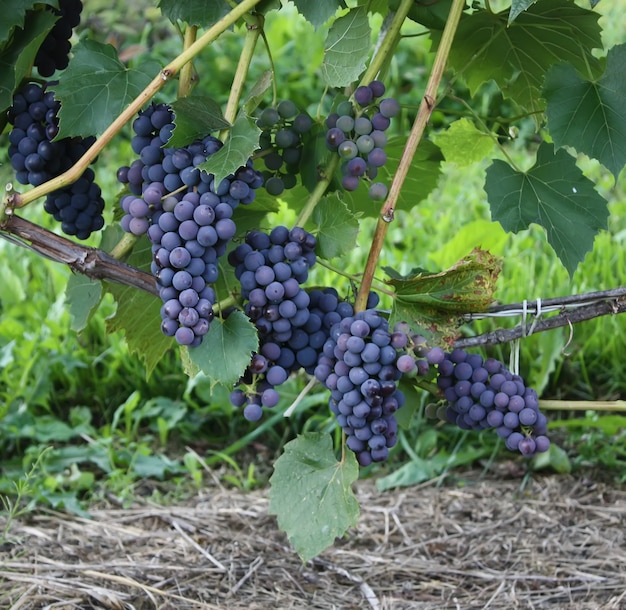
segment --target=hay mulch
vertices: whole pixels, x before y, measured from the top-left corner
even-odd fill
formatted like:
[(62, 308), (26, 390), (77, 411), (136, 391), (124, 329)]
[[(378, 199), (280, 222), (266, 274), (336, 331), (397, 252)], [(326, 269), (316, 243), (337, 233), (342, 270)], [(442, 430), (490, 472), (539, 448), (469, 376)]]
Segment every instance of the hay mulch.
[(164, 507), (144, 503), (135, 507), (92, 510), (93, 519), (42, 512), (12, 524), (8, 541), (0, 549), (0, 609), (29, 609), (200, 610), (209, 609), (432, 610), (477, 608), (621, 609), (626, 609), (626, 490), (592, 480), (567, 476), (537, 476), (522, 489), (521, 479), (485, 478), (470, 473), (461, 480), (438, 487), (434, 483), (380, 494), (371, 481), (358, 482), (356, 489), (363, 510), (356, 528), (313, 561), (302, 564), (268, 512), (267, 490), (246, 493), (217, 487), (208, 488), (185, 505)]

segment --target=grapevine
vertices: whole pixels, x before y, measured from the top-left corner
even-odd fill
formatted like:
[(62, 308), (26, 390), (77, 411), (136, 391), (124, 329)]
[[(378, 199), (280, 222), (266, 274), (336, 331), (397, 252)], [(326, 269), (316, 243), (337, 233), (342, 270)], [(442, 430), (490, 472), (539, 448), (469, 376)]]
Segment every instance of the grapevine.
[[(474, 162), (490, 159), (484, 184), (493, 218), (508, 232), (517, 232), (536, 222), (571, 276), (608, 220), (607, 203), (570, 157), (567, 147), (599, 161), (616, 178), (626, 163), (626, 154), (615, 144), (612, 157), (596, 141), (626, 130), (581, 112), (586, 131), (576, 133), (574, 117), (560, 121), (554, 111), (576, 106), (563, 92), (593, 87), (601, 106), (618, 113), (610, 84), (619, 81), (624, 50), (610, 49), (602, 66), (596, 63), (598, 53), (577, 40), (582, 30), (597, 47), (602, 43), (594, 13), (568, 0), (557, 0), (557, 8), (531, 2), (494, 14), (488, 2), (469, 11), (464, 0), (450, 0), (448, 17), (438, 25), (442, 7), (397, 0), (379, 9), (386, 14), (372, 49), (370, 4), (345, 8), (338, 0), (299, 10), (315, 29), (327, 22), (318, 92), (302, 91), (292, 82), (293, 99), (285, 95), (279, 55), (267, 35), (274, 3), (246, 0), (218, 10), (209, 3), (174, 8), (165, 1), (158, 6), (180, 36), (176, 57), (148, 76), (114, 47), (91, 40), (81, 23), (81, 0), (34, 4), (23, 1), (23, 15), (11, 19), (1, 51), (23, 56), (0, 84), (10, 175), (0, 209), (0, 234), (99, 282), (119, 306), (114, 321), (130, 335), (140, 335), (131, 347), (153, 364), (169, 349), (176, 349), (189, 376), (201, 374), (226, 389), (233, 412), (254, 426), (271, 410), (292, 414), (299, 401), (287, 406), (285, 388), (292, 385), (323, 394), (320, 408), (334, 428), (332, 455), (339, 469), (376, 473), (403, 453), (399, 441), (428, 393), (426, 415), (467, 431), (494, 433), (517, 460), (554, 452), (540, 395), (519, 373), (479, 348), (626, 309), (624, 289), (594, 291), (593, 295), (536, 301), (534, 323), (527, 324), (528, 302), (523, 302), (523, 321), (516, 328), (469, 336), (468, 328), (479, 316), (496, 314), (508, 306), (494, 305), (503, 261), (477, 246), (449, 268), (433, 273), (417, 267), (428, 253), (406, 251), (405, 272), (387, 266), (388, 232), (399, 217), (399, 231), (424, 231), (419, 205), (436, 187), (443, 158), (467, 149)], [(520, 48), (535, 48), (536, 31), (519, 15), (525, 13), (548, 25), (545, 33), (574, 40), (575, 53), (564, 41), (538, 53), (533, 66), (492, 63), (495, 35), (476, 48), (486, 18), (497, 33), (501, 22), (519, 37)], [(218, 102), (198, 67), (220, 36), (239, 38), (240, 52), (228, 95)], [(408, 25), (433, 41), (424, 91), (410, 88), (392, 65), (395, 51), (409, 44)], [(467, 115), (459, 118), (457, 89), (476, 96), (485, 66), (492, 68), (504, 111), (495, 119), (476, 103), (462, 102)], [(506, 123), (511, 135), (523, 129), (535, 129), (537, 162), (529, 169), (518, 168), (501, 134)], [(104, 194), (95, 176), (103, 152), (116, 157), (117, 195)], [(135, 297), (121, 296), (112, 282), (141, 290), (142, 328), (127, 316)], [(21, 216), (22, 210), (40, 205), (58, 224), (49, 230)], [(22, 37), (22, 25), (37, 20), (39, 29)], [(470, 133), (466, 140), (446, 144), (457, 132)], [(474, 151), (485, 140), (490, 146), (483, 155)], [(99, 239), (100, 248), (75, 242)], [(602, 67), (604, 75), (580, 76)], [(346, 497), (352, 497), (349, 481), (343, 483)], [(361, 252), (364, 268), (353, 268)], [(560, 18), (558, 7), (575, 18)], [(90, 77), (89, 88), (76, 84)], [(504, 102), (519, 106), (517, 115)]]

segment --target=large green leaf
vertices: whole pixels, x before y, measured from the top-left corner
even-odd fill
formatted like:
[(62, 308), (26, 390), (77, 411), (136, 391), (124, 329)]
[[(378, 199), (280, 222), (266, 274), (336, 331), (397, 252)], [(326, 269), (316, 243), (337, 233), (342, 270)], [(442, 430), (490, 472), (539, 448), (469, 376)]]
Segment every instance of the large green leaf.
[(72, 58), (55, 90), (55, 97), (61, 101), (61, 108), (59, 112), (59, 138), (70, 136), (81, 136), (86, 137), (102, 133), (132, 100), (151, 82), (152, 78), (144, 72), (128, 69), (121, 63), (113, 46), (103, 44), (93, 40), (83, 40), (74, 47)]
[(184, 361), (186, 372), (192, 375), (198, 371), (203, 372), (209, 379), (212, 386), (219, 384), (230, 387), (241, 377), (250, 361), (252, 353), (258, 349), (258, 334), (256, 328), (242, 311), (234, 311), (225, 320), (217, 317), (212, 321), (209, 332), (204, 338), (200, 346), (188, 349), (188, 357)]
[(626, 163), (626, 43), (610, 49), (607, 56), (605, 73), (597, 81), (582, 79), (570, 63), (561, 64), (552, 68), (547, 74), (543, 94), (547, 101), (547, 110), (548, 128), (556, 146), (569, 146), (598, 160), (613, 173), (616, 179)]
[(202, 139), (214, 131), (231, 128), (230, 122), (226, 121), (217, 102), (207, 96), (191, 96), (176, 100), (171, 105), (175, 115), (175, 127), (168, 143), (168, 147), (183, 147), (198, 139)]
[(30, 73), (36, 54), (47, 34), (58, 18), (49, 11), (28, 12), (23, 29), (17, 28), (13, 33), (10, 43), (4, 46), (0, 53), (0, 112), (11, 105), (13, 93), (21, 81)]
[(174, 23), (179, 20), (188, 24), (202, 27), (209, 26), (216, 22), (227, 14), (230, 10), (228, 3), (224, 0), (159, 0), (158, 5), (164, 15)]
[[(504, 96), (512, 100), (530, 112), (542, 112), (545, 107), (540, 95), (545, 73), (554, 64), (568, 61), (578, 70), (584, 73), (598, 65), (598, 61), (592, 54), (592, 49), (602, 47), (601, 29), (597, 22), (600, 17), (597, 13), (577, 6), (569, 0), (551, 0), (534, 4), (524, 11), (509, 26), (508, 9), (496, 14), (483, 9), (462, 16), (449, 56), (449, 63), (456, 71), (462, 73), (473, 95), (482, 84), (492, 79), (498, 84)], [(434, 32), (433, 37), (437, 44), (441, 34)]]
[(316, 0), (312, 2), (311, 0), (293, 0), (299, 12), (316, 28), (323, 24), (332, 17), (333, 17), (339, 8), (345, 6), (344, 0)]
[(199, 165), (199, 169), (203, 170), (210, 174), (214, 174), (216, 183), (220, 183), (222, 179), (233, 173), (240, 167), (245, 166), (254, 151), (258, 148), (259, 136), (261, 131), (256, 124), (256, 120), (240, 112), (234, 123), (229, 136), (223, 147), (209, 157), (206, 162)]
[(299, 436), (285, 445), (283, 454), (276, 462), (271, 480), (269, 513), (277, 516), (278, 525), (287, 535), (294, 548), (303, 561), (308, 561), (329, 546), (350, 527), (356, 524), (359, 514), (359, 504), (350, 486), (357, 480), (359, 471), (355, 455), (347, 450), (344, 462), (337, 461), (333, 449), (330, 435), (323, 433), (307, 433)]
[(328, 33), (325, 45), (324, 58), (322, 66), (322, 75), (325, 82), (331, 87), (340, 87), (347, 86), (358, 78), (365, 68), (365, 63), (370, 51), (370, 38), (371, 32), (366, 8), (355, 8), (334, 22)]
[(0, 54), (4, 54), (3, 44), (8, 40), (12, 31), (16, 28), (24, 29), (26, 15), (29, 10), (33, 9), (36, 4), (47, 4), (58, 9), (58, 0), (4, 0), (2, 7), (3, 11), (3, 17), (0, 21)]
[(472, 121), (466, 117), (455, 121), (444, 131), (437, 133), (433, 138), (435, 144), (439, 146), (446, 160), (455, 163), (460, 166), (467, 166), (483, 160), (491, 155), (495, 145), (494, 140), (492, 136), (477, 129)]
[(538, 148), (536, 164), (527, 172), (519, 172), (503, 161), (497, 160), (488, 168), (485, 187), (491, 209), (492, 218), (500, 223), (506, 231), (518, 232), (529, 227), (530, 223), (537, 223), (546, 229), (548, 241), (571, 276), (593, 245), (594, 238), (600, 229), (606, 228), (608, 215), (607, 201), (599, 195), (591, 181), (585, 177), (571, 156), (563, 150), (554, 151), (553, 144), (544, 143)]
[(339, 198), (335, 193), (323, 198), (316, 207), (313, 214), (313, 221), (317, 226), (318, 254), (325, 259), (330, 259), (349, 252), (354, 249), (359, 229), (358, 219)]

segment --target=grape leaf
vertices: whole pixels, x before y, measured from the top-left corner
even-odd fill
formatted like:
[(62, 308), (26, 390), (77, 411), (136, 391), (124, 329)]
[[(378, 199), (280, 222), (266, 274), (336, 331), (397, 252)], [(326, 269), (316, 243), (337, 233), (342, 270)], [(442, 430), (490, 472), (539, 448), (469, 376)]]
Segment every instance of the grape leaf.
[(508, 19), (508, 23), (511, 24), (521, 13), (525, 11), (533, 4), (538, 0), (512, 0), (511, 6)]
[(451, 123), (448, 129), (438, 133), (432, 138), (436, 145), (439, 146), (446, 160), (455, 163), (460, 166), (467, 166), (489, 157), (494, 147), (494, 140), (490, 135), (478, 130), (470, 119), (462, 118)]
[(183, 147), (197, 139), (201, 139), (214, 131), (231, 128), (230, 123), (224, 118), (218, 103), (206, 96), (191, 96), (185, 98), (181, 98), (173, 102), (171, 106), (175, 114), (175, 127), (167, 145), (171, 147)]
[(258, 336), (257, 329), (242, 311), (234, 311), (225, 320), (216, 316), (211, 323), (210, 329), (199, 346), (188, 350), (188, 358), (184, 362), (186, 373), (193, 375), (198, 371), (203, 372), (209, 379), (212, 387), (218, 384), (230, 386), (237, 382), (250, 362), (251, 354), (258, 349)]
[(227, 14), (230, 10), (228, 3), (224, 0), (213, 0), (209, 2), (205, 0), (159, 0), (158, 6), (164, 15), (174, 23), (179, 20), (185, 22), (190, 25), (194, 25), (202, 27), (211, 25), (219, 20)]
[(102, 297), (102, 284), (100, 280), (93, 279), (81, 274), (74, 274), (69, 278), (66, 289), (66, 301), (71, 317), (71, 327), (74, 332), (80, 332), (85, 328), (93, 312), (100, 302)]
[(497, 160), (488, 168), (485, 186), (493, 220), (498, 221), (506, 231), (517, 232), (527, 228), (532, 223), (537, 223), (546, 229), (548, 241), (571, 276), (588, 251), (592, 249), (596, 233), (607, 226), (608, 212), (607, 201), (595, 191), (593, 183), (583, 175), (572, 157), (563, 150), (554, 151), (553, 144), (544, 143), (538, 148), (536, 164), (528, 172), (519, 172), (503, 161)]
[(245, 166), (252, 154), (258, 147), (260, 130), (256, 124), (256, 120), (240, 112), (230, 131), (230, 135), (223, 147), (209, 157), (206, 162), (199, 165), (199, 169), (214, 175), (216, 183), (220, 183), (222, 179), (233, 173), (240, 167)]
[(59, 139), (68, 136), (81, 136), (86, 137), (102, 133), (134, 98), (151, 82), (152, 78), (143, 72), (128, 69), (119, 61), (115, 48), (92, 40), (83, 40), (73, 47), (73, 56), (64, 72), (63, 77), (55, 88), (55, 96), (61, 103), (59, 114)]
[(451, 9), (452, 0), (439, 0), (435, 2), (414, 2), (408, 14), (409, 18), (431, 30), (443, 30)]
[[(396, 209), (410, 210), (426, 198), (437, 185), (441, 169), (442, 155), (440, 149), (431, 142), (423, 139), (417, 150), (399, 196)], [(391, 139), (385, 149), (387, 156), (387, 161), (384, 166), (380, 168), (376, 180), (390, 186), (404, 152), (406, 141), (400, 138)], [(368, 187), (366, 181), (362, 181), (357, 190), (350, 192), (344, 192), (342, 196), (354, 213), (361, 213), (365, 216), (378, 216), (380, 209), (380, 204), (372, 201), (367, 194)]]
[[(58, 9), (58, 0), (4, 0), (2, 8), (3, 10), (3, 18), (0, 22), (0, 46), (9, 39), (11, 33), (14, 28), (24, 29), (26, 13), (35, 7), (35, 5), (43, 3)], [(4, 54), (4, 49), (0, 49), (0, 55)]]
[(9, 107), (12, 103), (13, 93), (19, 84), (30, 72), (36, 54), (47, 34), (52, 28), (58, 18), (49, 11), (34, 11), (27, 14), (24, 29), (19, 28), (15, 30), (10, 42), (0, 53), (0, 111)]
[(263, 73), (253, 86), (243, 105), (243, 110), (247, 115), (251, 115), (256, 109), (262, 100), (265, 94), (271, 86), (273, 81), (273, 73), (268, 70)]
[[(494, 79), (505, 96), (530, 112), (543, 112), (544, 104), (541, 98), (541, 89), (546, 71), (554, 64), (568, 61), (578, 70), (586, 74), (590, 67), (597, 68), (599, 62), (592, 54), (592, 48), (602, 48), (601, 29), (598, 24), (599, 14), (577, 6), (569, 0), (552, 0), (548, 2), (538, 2), (519, 15), (509, 26), (507, 10), (495, 14), (485, 10), (476, 10), (471, 15), (463, 14), (449, 56), (450, 67), (463, 74), (473, 96), (484, 82)], [(432, 32), (435, 44), (439, 43), (440, 33)]]
[(399, 279), (393, 278), (386, 282), (394, 287), (396, 301), (405, 304), (423, 305), (436, 310), (460, 315), (465, 313), (480, 312), (492, 303), (497, 279), (501, 269), (501, 262), (487, 251), (477, 248), (450, 268), (438, 273), (421, 273), (413, 277)]
[(342, 0), (316, 0), (314, 3), (309, 0), (292, 0), (297, 8), (299, 13), (303, 15), (315, 28), (317, 28), (333, 17), (339, 8), (345, 7), (345, 2)]
[(107, 332), (111, 333), (120, 330), (124, 331), (126, 339), (130, 352), (138, 355), (142, 360), (146, 368), (146, 375), (149, 376), (168, 350), (174, 346), (173, 339), (164, 335), (161, 331), (161, 319), (160, 312), (161, 302), (159, 298), (155, 296), (128, 286), (123, 286), (112, 283), (106, 283), (107, 292), (111, 292), (117, 304), (117, 309), (115, 315), (107, 320)]
[(415, 332), (420, 332), (433, 346), (449, 343), (457, 337), (463, 314), (480, 312), (492, 303), (497, 279), (501, 270), (501, 261), (486, 251), (476, 248), (468, 255), (447, 270), (437, 273), (419, 272), (411, 277), (390, 279), (386, 282), (394, 287), (395, 295), (393, 307), (389, 322), (390, 326), (400, 321), (408, 322)]
[(322, 76), (327, 85), (334, 87), (346, 86), (357, 79), (366, 67), (365, 63), (370, 51), (370, 37), (371, 33), (366, 8), (357, 8), (352, 10), (347, 14), (337, 19), (333, 24), (328, 33), (325, 44), (324, 58), (322, 65)]
[(616, 179), (626, 163), (626, 59), (626, 43), (610, 49), (607, 55), (605, 72), (599, 80), (594, 81), (582, 79), (573, 67), (567, 63), (555, 66), (547, 73), (543, 94), (547, 101), (546, 112), (550, 134), (557, 147), (569, 146), (596, 159), (611, 171)]
[(271, 479), (269, 513), (277, 516), (278, 525), (287, 535), (292, 545), (303, 561), (308, 561), (329, 546), (351, 526), (356, 524), (359, 514), (359, 504), (350, 486), (357, 480), (359, 472), (357, 461), (353, 452), (347, 450), (344, 462), (337, 462), (333, 449), (331, 435), (317, 432), (302, 434), (285, 445), (284, 452), (275, 463)]
[(347, 205), (335, 194), (321, 199), (313, 213), (313, 221), (317, 226), (317, 252), (323, 259), (330, 259), (348, 252), (355, 248), (359, 227), (358, 217), (348, 210)]

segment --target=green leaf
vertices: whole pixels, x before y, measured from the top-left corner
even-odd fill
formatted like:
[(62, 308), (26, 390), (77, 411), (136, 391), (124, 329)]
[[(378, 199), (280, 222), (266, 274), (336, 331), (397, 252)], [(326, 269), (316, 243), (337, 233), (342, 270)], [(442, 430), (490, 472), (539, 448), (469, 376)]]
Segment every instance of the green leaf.
[(341, 87), (346, 86), (356, 80), (366, 67), (366, 62), (370, 49), (370, 27), (367, 12), (364, 8), (357, 8), (352, 10), (346, 15), (337, 19), (329, 30), (325, 45), (324, 58), (322, 66), (322, 76), (327, 85), (331, 87)]
[(313, 221), (317, 226), (317, 249), (319, 256), (325, 259), (330, 259), (348, 252), (355, 248), (359, 229), (359, 223), (357, 217), (348, 209), (347, 205), (335, 194), (321, 199), (313, 213)]
[(511, 6), (508, 19), (508, 23), (511, 24), (521, 13), (525, 11), (533, 4), (538, 0), (512, 0)]
[(299, 13), (303, 15), (316, 29), (334, 16), (338, 9), (344, 7), (345, 3), (341, 0), (317, 0), (313, 2), (309, 0), (292, 0), (297, 8)]
[[(432, 143), (424, 139), (420, 144), (413, 159), (408, 173), (399, 196), (396, 209), (411, 210), (428, 196), (437, 185), (441, 171), (441, 163), (443, 159), (440, 149)], [(342, 196), (354, 213), (361, 212), (364, 216), (377, 217), (380, 211), (380, 204), (371, 200), (367, 193), (368, 187), (364, 180), (356, 190), (351, 192), (343, 192)], [(405, 148), (406, 140), (399, 138), (392, 138), (385, 149), (387, 156), (387, 163), (380, 168), (376, 180), (390, 185), (397, 170)]]
[[(12, 31), (16, 28), (24, 29), (26, 13), (34, 8), (36, 4), (40, 4), (44, 3), (58, 9), (58, 2), (55, 0), (4, 0), (2, 7), (3, 11), (3, 17), (0, 21), (0, 46), (8, 40)], [(4, 49), (0, 49), (0, 54), (4, 54)]]
[(103, 44), (93, 40), (83, 40), (73, 47), (73, 56), (60, 81), (55, 90), (55, 96), (61, 103), (59, 114), (59, 138), (70, 136), (81, 136), (86, 137), (102, 133), (134, 98), (151, 82), (152, 78), (143, 72), (128, 69), (121, 63), (113, 46)]
[(598, 160), (617, 178), (626, 163), (626, 69), (626, 43), (610, 49), (607, 56), (605, 73), (596, 81), (582, 79), (570, 64), (561, 64), (552, 68), (547, 74), (543, 94), (547, 101), (546, 112), (550, 134), (557, 147), (569, 146)]
[(137, 454), (133, 459), (132, 464), (132, 470), (135, 475), (139, 477), (149, 478), (164, 479), (166, 474), (180, 472), (186, 470), (178, 463), (170, 459), (166, 456), (158, 454), (150, 455)]
[(273, 79), (273, 74), (270, 70), (266, 70), (253, 86), (250, 92), (244, 102), (243, 106), (243, 110), (246, 115), (251, 115), (256, 109), (261, 102), (265, 94), (272, 85)]
[(174, 23), (179, 20), (188, 24), (202, 27), (211, 25), (219, 20), (227, 14), (230, 10), (228, 3), (224, 0), (159, 0), (158, 5), (164, 15)]
[(350, 527), (356, 524), (359, 514), (359, 504), (350, 486), (358, 479), (359, 470), (355, 455), (347, 450), (345, 461), (338, 462), (333, 451), (331, 435), (323, 433), (307, 433), (299, 436), (285, 445), (283, 455), (276, 461), (271, 479), (269, 514), (277, 515), (278, 525), (287, 535), (292, 545), (303, 561), (308, 561), (329, 546)]
[(471, 165), (491, 156), (495, 144), (491, 135), (478, 130), (470, 119), (462, 118), (450, 124), (447, 130), (435, 134), (432, 138), (435, 143), (441, 150), (446, 160), (461, 166)]
[(241, 377), (250, 361), (252, 353), (258, 349), (258, 336), (257, 329), (244, 313), (240, 311), (234, 311), (225, 320), (216, 316), (211, 323), (210, 329), (199, 346), (188, 350), (188, 363), (186, 367), (186, 372), (192, 375), (198, 370), (204, 373), (209, 379), (213, 388), (217, 384), (232, 386)]
[(224, 118), (218, 103), (206, 96), (191, 96), (184, 98), (180, 98), (171, 104), (175, 117), (174, 123), (175, 127), (167, 144), (170, 147), (183, 147), (198, 139), (202, 139), (210, 133), (219, 130), (231, 128), (230, 123)]
[(23, 79), (29, 74), (38, 50), (46, 36), (58, 18), (49, 11), (37, 11), (28, 13), (25, 22), (24, 29), (18, 29), (14, 31), (11, 41), (0, 53), (0, 111), (11, 106), (13, 93)]
[(66, 289), (66, 301), (71, 317), (71, 327), (74, 332), (80, 332), (85, 328), (93, 312), (100, 303), (102, 296), (102, 283), (98, 280), (93, 279), (81, 274), (74, 274), (69, 279)]
[(414, 2), (409, 12), (408, 17), (413, 20), (431, 30), (443, 30), (451, 9), (452, 0), (439, 0), (435, 2)]
[(144, 363), (148, 377), (168, 350), (174, 346), (173, 338), (164, 336), (161, 330), (161, 318), (160, 313), (161, 301), (155, 296), (131, 287), (108, 283), (107, 290), (112, 293), (117, 304), (117, 310), (114, 316), (107, 319), (107, 332), (124, 331), (130, 352), (138, 355)]
[[(600, 16), (592, 11), (577, 6), (569, 0), (552, 0), (548, 2), (538, 2), (519, 15), (513, 23), (508, 24), (508, 10), (496, 13), (478, 9), (470, 15), (463, 14), (452, 46), (449, 58), (450, 67), (463, 74), (473, 96), (483, 83), (493, 79), (501, 89), (504, 96), (530, 112), (542, 112), (544, 108), (541, 91), (545, 74), (553, 64), (569, 61), (576, 69), (586, 73), (590, 66), (598, 66), (598, 61), (592, 54), (593, 48), (602, 48), (601, 29), (597, 22)], [(435, 45), (439, 42), (440, 34), (433, 33)]]
[(555, 472), (563, 474), (572, 472), (572, 464), (568, 456), (566, 451), (559, 447), (554, 443), (550, 443), (549, 451), (537, 454), (533, 459), (532, 462), (533, 469), (540, 470), (547, 468), (552, 468)]
[(607, 227), (608, 211), (607, 201), (595, 191), (593, 183), (585, 177), (571, 156), (563, 150), (555, 152), (552, 144), (544, 143), (538, 148), (536, 164), (527, 172), (518, 172), (503, 161), (497, 160), (488, 168), (485, 186), (493, 220), (498, 221), (506, 231), (518, 232), (529, 227), (532, 222), (538, 224), (546, 229), (548, 241), (571, 276), (588, 251), (592, 249), (594, 239), (599, 230)]
[(501, 270), (501, 261), (484, 250), (476, 249), (447, 270), (437, 273), (419, 273), (415, 276), (402, 279), (391, 279), (387, 281), (395, 290), (394, 304), (390, 318), (390, 326), (399, 321), (407, 321), (415, 331), (419, 332), (428, 340), (434, 344), (445, 343), (456, 337), (462, 314), (480, 312), (490, 305), (493, 301), (497, 279)]
[(205, 171), (210, 174), (214, 174), (215, 182), (219, 184), (221, 180), (233, 173), (240, 167), (245, 166), (254, 151), (258, 148), (259, 138), (261, 131), (256, 124), (256, 120), (240, 112), (234, 123), (229, 136), (223, 147), (209, 157), (206, 162), (199, 165), (199, 169)]

